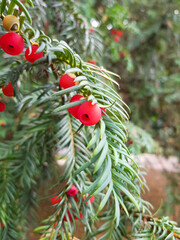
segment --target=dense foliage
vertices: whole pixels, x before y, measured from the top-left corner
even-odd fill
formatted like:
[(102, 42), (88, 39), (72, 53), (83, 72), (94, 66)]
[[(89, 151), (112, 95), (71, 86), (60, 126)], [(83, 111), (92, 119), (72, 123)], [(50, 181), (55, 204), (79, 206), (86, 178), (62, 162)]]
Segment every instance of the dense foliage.
[[(68, 239), (73, 236), (77, 218), (82, 221), (86, 235), (86, 239), (96, 239), (101, 233), (100, 239), (121, 239), (125, 237), (129, 239), (172, 239), (179, 238), (180, 231), (175, 222), (170, 221), (167, 217), (156, 218), (151, 215), (149, 203), (144, 201), (141, 196), (144, 180), (143, 175), (127, 149), (126, 122), (128, 118), (128, 108), (117, 92), (118, 85), (113, 76), (118, 79), (117, 75), (103, 68), (84, 61), (76, 52), (84, 50), (83, 57), (87, 60), (97, 55), (100, 59), (103, 46), (98, 31), (94, 32), (84, 19), (76, 10), (75, 3), (71, 1), (52, 2), (52, 8), (48, 7), (47, 16), (52, 14), (54, 23), (49, 28), (49, 34), (42, 31), (41, 26), (51, 24), (46, 22), (46, 5), (50, 2), (36, 1), (34, 11), (32, 1), (28, 0), (24, 3), (18, 0), (1, 0), (1, 19), (4, 20), (5, 16), (13, 14), (19, 18), (20, 28), (17, 34), (22, 37), (26, 47), (32, 54), (34, 41), (38, 46), (38, 53), (43, 52), (44, 56), (35, 61), (29, 60), (24, 52), (17, 56), (10, 56), (5, 54), (2, 43), (0, 53), (2, 70), (0, 79), (1, 95), (2, 101), (6, 102), (7, 107), (3, 114), (9, 126), (8, 133), (4, 133), (6, 138), (0, 145), (0, 236), (2, 240), (11, 240), (26, 239), (25, 234), (35, 207), (37, 203), (37, 190), (42, 181), (47, 181), (48, 176), (54, 175), (56, 179), (56, 183), (52, 188), (59, 186), (59, 191), (49, 198), (57, 200), (53, 202), (54, 213), (34, 231), (41, 234), (40, 239)], [(72, 107), (80, 105), (88, 101), (105, 109), (99, 122), (91, 126), (84, 125), (67, 110)], [(76, 75), (74, 86), (62, 90), (59, 82), (60, 76), (70, 73)], [(64, 19), (58, 27), (60, 32), (64, 31), (61, 37), (72, 45), (73, 49), (59, 37), (58, 31), (55, 37), (53, 28), (58, 19), (54, 16)], [(12, 83), (15, 98), (5, 96), (3, 88)], [(83, 99), (76, 102), (70, 102), (71, 97), (77, 93), (83, 95)], [(65, 158), (64, 172), (59, 176), (60, 167), (58, 163), (64, 162)], [(2, 25), (1, 20), (1, 36), (7, 33)], [(73, 35), (76, 30), (82, 34), (77, 36)], [(58, 17), (59, 7), (64, 9)], [(76, 194), (72, 195), (72, 188), (76, 188)], [(131, 226), (131, 232), (127, 231), (127, 226)], [(64, 188), (60, 188), (60, 183), (64, 183)], [(33, 17), (35, 24), (31, 25)], [(101, 222), (100, 228), (96, 222)], [(91, 201), (94, 195), (95, 200)], [(84, 36), (81, 40), (79, 36)]]

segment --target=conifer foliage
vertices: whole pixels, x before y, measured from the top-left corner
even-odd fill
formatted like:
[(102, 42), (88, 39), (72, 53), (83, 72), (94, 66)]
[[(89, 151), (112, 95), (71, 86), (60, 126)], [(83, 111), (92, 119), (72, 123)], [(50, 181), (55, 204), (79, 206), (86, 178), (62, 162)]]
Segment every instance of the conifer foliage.
[[(180, 229), (176, 227), (176, 223), (171, 221), (166, 217), (157, 219), (152, 216), (149, 209), (151, 205), (140, 197), (143, 186), (143, 177), (138, 166), (131, 156), (126, 145), (127, 140), (125, 123), (128, 119), (128, 108), (116, 91), (117, 84), (113, 77), (117, 74), (83, 61), (79, 55), (71, 49), (66, 42), (52, 39), (41, 30), (33, 27), (31, 15), (25, 6), (34, 6), (31, 0), (24, 1), (14, 0), (1, 0), (1, 35), (0, 39), (1, 55), (1, 61), (5, 61), (9, 69), (0, 77), (1, 97), (7, 104), (13, 104), (15, 109), (14, 120), (16, 118), (17, 130), (10, 139), (0, 145), (0, 240), (14, 240), (25, 239), (26, 233), (30, 219), (30, 211), (36, 207), (37, 191), (41, 180), (46, 181), (47, 174), (58, 174), (57, 156), (59, 161), (66, 159), (64, 174), (58, 175), (56, 184), (52, 188), (64, 182), (65, 187), (52, 196), (48, 196), (51, 200), (54, 212), (49, 218), (44, 220), (41, 226), (37, 227), (34, 231), (40, 234), (39, 239), (68, 239), (73, 236), (77, 219), (83, 223), (86, 239), (121, 239), (125, 238), (130, 239), (174, 239), (180, 236)], [(67, 81), (71, 81), (72, 85), (60, 86), (62, 76), (68, 76)], [(4, 29), (2, 20), (11, 15), (16, 17), (8, 17), (11, 21), (7, 22)], [(131, 233), (127, 232), (127, 224), (131, 225)], [(71, 99), (76, 95), (83, 96), (73, 101)], [(1, 109), (5, 110), (2, 103)]]

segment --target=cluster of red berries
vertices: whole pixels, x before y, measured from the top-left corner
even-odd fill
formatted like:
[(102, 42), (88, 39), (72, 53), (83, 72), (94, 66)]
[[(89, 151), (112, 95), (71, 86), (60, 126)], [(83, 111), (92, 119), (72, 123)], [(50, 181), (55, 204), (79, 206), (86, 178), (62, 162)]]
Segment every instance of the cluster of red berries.
[[(78, 193), (78, 189), (73, 185), (72, 186), (66, 193), (69, 197), (73, 197), (76, 202), (78, 202), (77, 193)], [(56, 196), (52, 197), (51, 200), (52, 204), (55, 205), (59, 203), (60, 201), (61, 203), (62, 197), (59, 197), (59, 199), (57, 194)], [(67, 211), (68, 216), (70, 221), (73, 221), (72, 217), (69, 211)], [(91, 202), (89, 203), (93, 203), (94, 201), (94, 196), (92, 196), (89, 201)], [(65, 217), (64, 215), (63, 221), (67, 221), (66, 215)], [(84, 218), (83, 217), (82, 213), (80, 213), (80, 219)], [(85, 201), (86, 197), (86, 196), (84, 195), (83, 197)], [(75, 219), (79, 219), (79, 218), (75, 216)], [(73, 212), (74, 212), (73, 208), (72, 211)]]
[[(19, 21), (17, 17), (13, 15), (8, 15), (3, 18), (3, 26), (8, 32), (0, 37), (0, 46), (7, 54), (14, 55), (18, 55), (22, 53), (24, 49), (24, 41), (21, 35), (16, 33), (19, 29)], [(90, 101), (82, 104), (82, 105), (75, 107), (69, 109), (69, 112), (75, 117), (80, 120), (81, 123), (88, 126), (94, 125), (99, 122), (102, 114), (101, 109), (97, 104), (94, 104)], [(26, 60), (32, 63), (39, 59), (43, 57), (43, 52), (36, 53), (39, 46), (36, 43), (31, 45), (31, 54), (28, 47), (25, 52), (25, 56)], [(63, 88), (68, 88), (76, 85), (77, 83), (74, 81), (76, 77), (74, 74), (66, 74), (61, 76), (59, 85)], [(14, 96), (14, 90), (11, 82), (6, 86), (2, 85), (2, 90), (5, 96), (12, 97)], [(77, 101), (84, 97), (81, 95), (76, 95), (72, 97), (70, 102)], [(2, 102), (0, 102), (0, 112), (3, 112), (7, 106)], [(91, 64), (96, 64), (95, 60), (93, 63)]]
[[(90, 101), (88, 101), (82, 104), (68, 109), (69, 112), (83, 124), (89, 126), (97, 124), (101, 118), (102, 115), (104, 115), (101, 111), (103, 110), (105, 113), (105, 109), (104, 108), (100, 108), (97, 104), (92, 104), (92, 102)], [(59, 83), (62, 88), (67, 88), (75, 86), (76, 82), (74, 81), (76, 77), (74, 74), (65, 74), (61, 76)], [(82, 95), (78, 94), (76, 95), (75, 95), (70, 99), (70, 103), (84, 99), (84, 98)]]
[[(17, 33), (19, 30), (19, 24), (20, 26), (19, 20), (16, 16), (12, 15), (8, 15), (3, 18), (3, 26), (8, 33), (5, 34), (0, 37), (0, 46), (4, 51), (5, 52), (10, 55), (18, 55), (22, 53), (24, 49), (25, 43), (24, 45), (24, 40), (21, 35)], [(32, 63), (38, 59), (43, 57), (43, 52), (36, 53), (36, 52), (38, 48), (38, 44), (36, 43), (31, 45), (32, 50), (30, 54), (29, 48), (26, 49), (25, 56), (26, 60)]]
[[(19, 21), (17, 17), (13, 15), (8, 15), (3, 18), (3, 26), (8, 32), (0, 37), (0, 46), (4, 51), (5, 52), (10, 55), (18, 55), (22, 53), (25, 45), (22, 36), (17, 33), (19, 30)], [(27, 48), (25, 52), (25, 56), (26, 60), (32, 63), (36, 61), (38, 59), (43, 57), (43, 52), (36, 53), (37, 50), (39, 46), (36, 43), (31, 45), (31, 54), (29, 48)], [(6, 88), (3, 84), (2, 89), (2, 90), (5, 96), (12, 97), (14, 96), (14, 90), (12, 85), (10, 81)], [(1, 112), (5, 111), (6, 107), (5, 103), (1, 102), (0, 103), (0, 112)]]
[[(117, 42), (118, 42), (123, 35), (123, 32), (120, 30), (113, 29), (112, 28), (111, 33), (114, 37), (114, 41)], [(122, 50), (120, 53), (120, 57), (123, 57), (121, 58), (125, 57), (125, 54)]]
[(114, 37), (114, 41), (117, 42), (118, 42), (123, 35), (123, 32), (120, 30), (113, 29), (112, 28), (111, 33)]

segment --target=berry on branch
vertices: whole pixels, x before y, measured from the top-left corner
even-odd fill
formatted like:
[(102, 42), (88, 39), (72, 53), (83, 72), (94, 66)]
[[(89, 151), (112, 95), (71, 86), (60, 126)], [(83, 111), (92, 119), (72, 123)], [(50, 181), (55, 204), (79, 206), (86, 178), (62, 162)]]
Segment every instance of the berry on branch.
[(94, 65), (96, 65), (98, 63), (94, 60), (90, 60), (92, 61), (87, 61), (90, 63)]
[(6, 104), (0, 101), (0, 112), (1, 112), (5, 111), (6, 107)]
[(22, 37), (18, 34), (14, 32), (10, 32), (5, 34), (0, 37), (0, 46), (4, 51), (5, 52), (10, 55), (18, 55), (23, 52), (24, 46), (24, 41)]
[(0, 121), (0, 126), (6, 126), (6, 123), (4, 121)]
[(78, 114), (78, 118), (82, 124), (89, 126), (97, 124), (101, 118), (101, 111), (100, 107), (96, 104), (93, 105), (91, 101), (89, 101), (84, 103), (79, 107)]
[[(19, 11), (23, 11), (22, 10), (19, 6)], [(19, 2), (24, 3), (24, 1), (22, 0)]]
[[(69, 211), (67, 209), (67, 214), (70, 221), (70, 222), (74, 221), (72, 219), (72, 217)], [(65, 215), (63, 218), (63, 221), (67, 222), (67, 219)]]
[(13, 97), (14, 95), (14, 90), (12, 85), (10, 81), (7, 86), (2, 85), (4, 86), (2, 86), (2, 91), (5, 96), (9, 97)]
[(120, 37), (116, 35), (114, 38), (114, 41), (117, 42), (118, 42), (120, 38), (118, 38)]
[[(69, 218), (70, 222), (74, 221), (73, 220), (71, 215), (69, 211), (70, 210), (67, 210), (67, 214)], [(79, 214), (80, 219), (83, 219), (83, 216), (81, 212), (80, 211), (80, 216)], [(63, 221), (67, 222), (67, 220), (66, 216), (64, 216)], [(73, 215), (75, 220), (78, 220), (79, 218), (75, 216), (74, 217), (74, 213)], [(73, 208), (72, 211), (74, 212)]]
[(123, 32), (119, 30), (118, 32), (117, 30), (117, 35), (118, 37), (122, 37), (123, 36)]
[(43, 53), (42, 51), (38, 53), (36, 53), (36, 52), (39, 47), (38, 45), (35, 44), (31, 45), (32, 49), (32, 51), (30, 55), (29, 52), (30, 52), (28, 47), (25, 52), (25, 56), (26, 60), (32, 63), (36, 61), (36, 60), (41, 58), (43, 57)]
[(117, 34), (117, 30), (116, 29), (112, 29), (111, 32), (112, 35), (116, 35)]
[[(78, 119), (78, 117), (77, 113), (80, 106), (80, 105), (76, 106), (75, 106), (68, 109), (69, 113), (71, 113), (74, 117)], [(76, 95), (75, 95), (70, 99), (70, 103), (72, 102), (79, 101), (82, 97), (83, 99), (83, 96), (79, 94)]]
[(125, 57), (125, 53), (122, 51), (121, 50), (120, 55), (121, 57)]
[[(91, 204), (92, 203), (93, 203), (95, 198), (93, 195), (89, 200)], [(83, 195), (84, 200), (86, 200), (87, 197), (85, 196), (87, 195)], [(85, 203), (88, 204), (88, 202)]]
[(76, 75), (72, 73), (67, 73), (69, 74), (65, 74), (61, 76), (59, 83), (61, 87), (65, 89), (71, 87), (75, 86), (76, 85), (74, 81), (76, 77)]
[(70, 189), (70, 190), (67, 191), (67, 195), (71, 196), (75, 196), (77, 194), (78, 190), (73, 184), (71, 188)]
[(54, 205), (59, 203), (60, 201), (61, 203), (62, 197), (58, 198), (58, 195), (57, 195), (51, 198), (52, 205), (53, 204)]

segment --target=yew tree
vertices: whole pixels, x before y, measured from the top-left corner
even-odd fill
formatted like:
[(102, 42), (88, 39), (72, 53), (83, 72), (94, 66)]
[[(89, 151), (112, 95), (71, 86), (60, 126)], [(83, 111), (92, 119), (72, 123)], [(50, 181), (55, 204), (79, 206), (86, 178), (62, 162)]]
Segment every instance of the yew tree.
[[(39, 6), (43, 1), (0, 0), (0, 8), (1, 16), (0, 47), (1, 66), (2, 72), (0, 76), (0, 115), (8, 111), (13, 115), (13, 130), (0, 145), (0, 240), (15, 240), (26, 239), (26, 234), (37, 208), (38, 190), (41, 184), (46, 184), (49, 175), (53, 175), (57, 181), (50, 189), (56, 189), (53, 195), (49, 195), (45, 197), (51, 199), (53, 214), (43, 221), (34, 231), (40, 234), (38, 239), (72, 239), (78, 221), (82, 222), (85, 234), (85, 239), (163, 239), (180, 239), (180, 229), (168, 217), (158, 218), (153, 216), (150, 211), (151, 205), (142, 199), (141, 194), (145, 183), (143, 175), (138, 165), (131, 155), (126, 144), (127, 136), (128, 107), (117, 92), (119, 86), (116, 80), (119, 76), (106, 69), (84, 61), (64, 40), (59, 40), (62, 36), (48, 36), (39, 26), (36, 20), (34, 25), (32, 21), (39, 12)], [(91, 31), (87, 23), (76, 12), (75, 16), (85, 32)], [(66, 1), (59, 1), (54, 5), (63, 4), (68, 10)], [(63, 162), (63, 172), (59, 173)], [(72, 0), (67, 3), (74, 4)]]

